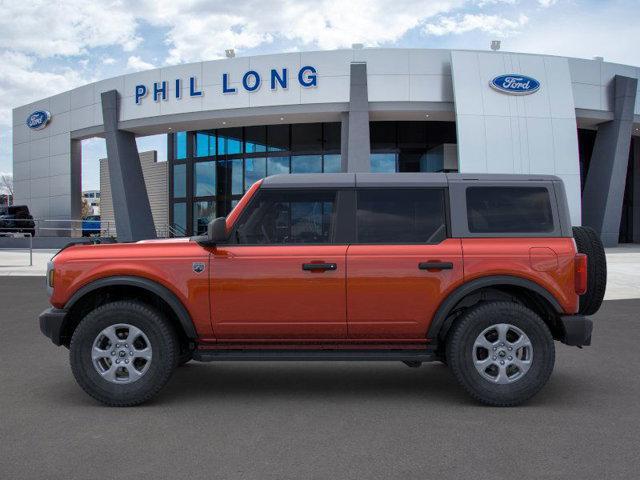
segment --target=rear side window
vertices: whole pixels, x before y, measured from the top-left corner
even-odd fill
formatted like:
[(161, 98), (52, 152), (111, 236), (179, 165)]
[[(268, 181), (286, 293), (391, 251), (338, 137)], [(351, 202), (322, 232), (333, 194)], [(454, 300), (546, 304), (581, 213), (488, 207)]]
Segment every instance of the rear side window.
[(306, 244), (323, 244), (332, 243), (335, 218), (336, 191), (320, 190), (293, 191), (262, 190), (243, 214), (235, 231), (235, 242), (240, 244), (261, 245)]
[(549, 192), (545, 187), (471, 187), (466, 189), (466, 200), (469, 231), (473, 233), (531, 233), (550, 232), (554, 230), (554, 225)]
[(357, 235), (358, 243), (383, 244), (418, 243), (432, 244), (440, 242), (446, 238), (444, 189), (386, 189), (362, 189), (357, 192)]

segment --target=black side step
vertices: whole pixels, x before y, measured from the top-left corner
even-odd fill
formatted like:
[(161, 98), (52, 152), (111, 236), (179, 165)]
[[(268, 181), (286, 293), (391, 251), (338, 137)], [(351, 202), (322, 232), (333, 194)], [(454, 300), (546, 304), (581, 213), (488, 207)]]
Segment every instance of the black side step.
[(436, 360), (436, 356), (433, 351), (424, 349), (420, 350), (270, 350), (266, 349), (256, 350), (230, 349), (223, 350), (219, 349), (203, 349), (194, 351), (193, 360), (206, 362), (217, 361), (390, 361), (413, 362), (427, 362)]

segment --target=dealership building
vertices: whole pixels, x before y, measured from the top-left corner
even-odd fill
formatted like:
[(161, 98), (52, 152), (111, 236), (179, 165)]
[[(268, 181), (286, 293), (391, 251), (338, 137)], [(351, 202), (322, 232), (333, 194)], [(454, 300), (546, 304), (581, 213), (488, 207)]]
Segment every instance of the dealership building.
[[(34, 217), (60, 221), (79, 218), (81, 210), (81, 141), (93, 137), (105, 137), (108, 159), (103, 167), (102, 201), (113, 213), (120, 241), (153, 237), (167, 225), (158, 225), (158, 217), (166, 220), (170, 233), (190, 235), (202, 231), (211, 217), (226, 215), (250, 185), (264, 176), (281, 173), (458, 171), (472, 176), (479, 173), (555, 174), (565, 182), (573, 225), (586, 224), (596, 229), (607, 245), (640, 241), (640, 96), (637, 91), (640, 68), (594, 60), (488, 51), (356, 48), (347, 50), (306, 52), (233, 58), (179, 65), (124, 75), (90, 84), (13, 110), (13, 147), (15, 203), (28, 205)], [(143, 167), (135, 141), (136, 137), (167, 133), (168, 163), (163, 168)], [(152, 206), (167, 213), (152, 214)]]

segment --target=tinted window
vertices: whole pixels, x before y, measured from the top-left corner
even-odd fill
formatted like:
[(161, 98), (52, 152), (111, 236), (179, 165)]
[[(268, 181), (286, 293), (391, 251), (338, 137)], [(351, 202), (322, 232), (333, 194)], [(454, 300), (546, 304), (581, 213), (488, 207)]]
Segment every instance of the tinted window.
[(216, 148), (215, 141), (216, 143), (215, 133), (211, 132), (197, 132), (195, 136), (195, 157), (201, 157), (212, 156), (216, 154), (215, 148)]
[(174, 159), (185, 159), (187, 156), (187, 132), (178, 132), (175, 134), (174, 145)]
[(206, 162), (199, 162), (194, 164), (194, 192), (195, 196), (211, 196), (216, 194), (216, 162), (212, 161), (208, 161)]
[(193, 232), (198, 235), (206, 233), (208, 224), (215, 216), (215, 203), (212, 201), (199, 201), (193, 203)]
[(446, 237), (446, 230), (444, 202), (444, 191), (440, 189), (364, 189), (357, 192), (357, 234), (359, 243), (438, 243)]
[(291, 173), (322, 173), (322, 159), (321, 155), (301, 155), (297, 156), (291, 156)]
[(336, 191), (276, 191), (262, 190), (251, 204), (241, 218), (235, 232), (235, 241), (241, 244), (259, 244), (263, 245), (284, 244), (320, 244), (331, 243), (333, 234)]
[(515, 233), (549, 232), (554, 230), (553, 218), (548, 190), (542, 187), (471, 187), (466, 190), (467, 211), (469, 231), (476, 233), (510, 232)]

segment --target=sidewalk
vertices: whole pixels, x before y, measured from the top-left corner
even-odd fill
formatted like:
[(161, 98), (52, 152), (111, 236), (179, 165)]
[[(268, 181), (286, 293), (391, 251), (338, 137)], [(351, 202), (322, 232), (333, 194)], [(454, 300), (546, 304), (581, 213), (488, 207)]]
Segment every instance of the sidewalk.
[[(606, 249), (608, 268), (608, 282), (605, 300), (640, 298), (640, 245), (625, 244), (615, 248)], [(47, 263), (56, 252), (56, 250), (33, 250), (33, 266), (29, 266), (29, 250), (3, 249), (0, 253), (0, 276), (45, 276)]]
[(53, 250), (33, 249), (33, 265), (29, 266), (30, 258), (29, 249), (0, 249), (0, 276), (44, 276), (46, 273), (47, 264), (58, 250)]

